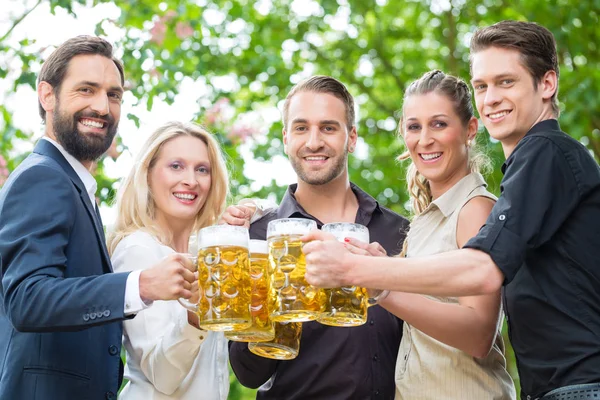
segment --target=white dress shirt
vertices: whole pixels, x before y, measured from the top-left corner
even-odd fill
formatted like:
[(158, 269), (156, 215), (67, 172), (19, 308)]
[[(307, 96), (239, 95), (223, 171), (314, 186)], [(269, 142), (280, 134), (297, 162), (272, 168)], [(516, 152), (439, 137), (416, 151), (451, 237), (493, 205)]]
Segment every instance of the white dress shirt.
[[(187, 323), (187, 310), (176, 301), (155, 301), (151, 307), (143, 311), (131, 320), (124, 321), (124, 344), (127, 354), (125, 377), (130, 380), (119, 396), (122, 400), (165, 400), (170, 399), (187, 400), (226, 400), (229, 389), (228, 355), (227, 342), (222, 332), (212, 332), (197, 329)], [(173, 249), (160, 243), (148, 233), (141, 231), (136, 231), (119, 242), (113, 254), (112, 261), (114, 269), (119, 272), (145, 269), (155, 264), (168, 255), (174, 253)]]
[[(47, 136), (41, 138), (51, 143), (57, 148), (74, 170), (84, 185), (90, 200), (92, 208), (96, 206), (96, 202), (95, 198), (97, 187), (97, 183), (92, 175), (85, 166), (63, 148), (59, 143)], [(124, 308), (125, 315), (129, 315), (134, 314), (148, 307), (151, 303), (146, 304), (141, 298), (139, 292), (139, 279), (141, 271), (137, 271), (129, 274), (126, 282)]]

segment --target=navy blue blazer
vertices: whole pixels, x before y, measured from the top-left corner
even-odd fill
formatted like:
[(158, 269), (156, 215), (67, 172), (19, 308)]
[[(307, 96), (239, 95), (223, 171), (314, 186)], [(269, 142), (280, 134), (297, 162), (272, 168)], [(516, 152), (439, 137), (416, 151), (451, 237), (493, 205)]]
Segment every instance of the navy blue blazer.
[(124, 301), (127, 273), (113, 273), (100, 220), (82, 182), (58, 149), (46, 140), (40, 140), (33, 151), (10, 176), (0, 191), (0, 295), (0, 399), (47, 400), (91, 400), (116, 398), (120, 377), (120, 351), (124, 313)]

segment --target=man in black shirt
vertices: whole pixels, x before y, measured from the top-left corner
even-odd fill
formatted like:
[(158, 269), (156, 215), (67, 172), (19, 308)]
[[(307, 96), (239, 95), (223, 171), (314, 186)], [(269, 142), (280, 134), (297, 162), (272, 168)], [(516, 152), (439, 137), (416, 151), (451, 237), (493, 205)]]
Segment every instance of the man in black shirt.
[[(533, 23), (504, 21), (475, 32), (471, 44), (471, 72), (476, 104), (481, 118), (491, 136), (501, 142), (506, 158), (502, 171), (501, 195), (482, 230), (460, 250), (434, 256), (408, 259), (367, 258), (350, 254), (331, 240), (311, 242), (305, 245), (307, 256), (307, 280), (312, 284), (325, 287), (352, 285), (445, 296), (460, 296), (492, 293), (504, 284), (504, 308), (508, 316), (509, 335), (516, 354), (523, 399), (594, 399), (600, 397), (600, 260), (600, 168), (584, 146), (561, 131), (557, 120), (559, 112), (556, 99), (559, 72), (554, 38), (548, 30)], [(304, 239), (327, 238), (321, 234), (311, 234)], [(359, 268), (367, 262), (371, 264), (368, 274)]]
[[(290, 186), (278, 208), (270, 211), (261, 219), (251, 225), (250, 236), (255, 239), (265, 239), (268, 222), (275, 219), (292, 217), (314, 219), (319, 227), (330, 222), (354, 222), (368, 226), (371, 241), (377, 242), (391, 255), (399, 253), (408, 227), (408, 220), (377, 204), (376, 200), (348, 180), (348, 153), (354, 151), (357, 139), (353, 98), (339, 81), (326, 76), (315, 76), (296, 85), (285, 99), (283, 115), (284, 125), (283, 136), (285, 150), (298, 177), (298, 184)], [(243, 385), (255, 388), (260, 386), (257, 399), (393, 399), (395, 390), (394, 376), (395, 364), (402, 331), (402, 321), (379, 306), (369, 307), (367, 324), (356, 327), (331, 327), (313, 321), (303, 323), (299, 355), (294, 360), (280, 361), (259, 357), (250, 352), (246, 343), (230, 342), (230, 363), (235, 374)], [(369, 264), (362, 267), (369, 271)], [(235, 222), (229, 221), (241, 225), (243, 220)]]

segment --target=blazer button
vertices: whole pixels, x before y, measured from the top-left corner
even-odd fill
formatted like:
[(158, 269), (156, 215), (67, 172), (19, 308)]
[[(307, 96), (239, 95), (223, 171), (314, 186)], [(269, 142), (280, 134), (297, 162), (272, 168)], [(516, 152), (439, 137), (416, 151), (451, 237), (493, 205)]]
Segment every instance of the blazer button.
[(117, 355), (119, 353), (119, 349), (115, 345), (111, 345), (108, 350), (110, 355)]
[(87, 313), (83, 315), (83, 320), (87, 322), (90, 318), (90, 317), (89, 313)]
[(109, 391), (105, 393), (105, 399), (108, 400), (116, 400), (116, 397), (114, 393)]
[(96, 320), (97, 314), (94, 312), (93, 312), (89, 314), (90, 319), (94, 320), (95, 318)]
[(103, 312), (103, 316), (105, 317), (109, 317), (111, 313), (110, 314), (110, 310), (106, 310)]

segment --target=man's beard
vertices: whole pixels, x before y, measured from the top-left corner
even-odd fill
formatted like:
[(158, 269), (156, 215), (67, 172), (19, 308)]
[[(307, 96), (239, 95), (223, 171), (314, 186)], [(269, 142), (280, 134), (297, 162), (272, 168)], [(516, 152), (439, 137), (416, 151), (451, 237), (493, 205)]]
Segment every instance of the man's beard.
[[(65, 113), (60, 113), (60, 108), (57, 103), (57, 106), (53, 112), (53, 129), (58, 142), (64, 147), (66, 151), (79, 161), (95, 161), (109, 149), (117, 132), (118, 124), (111, 115), (102, 116), (97, 113), (80, 111), (71, 116)], [(106, 125), (106, 135), (89, 133), (85, 134), (81, 133), (77, 128), (77, 124), (80, 119), (87, 117), (103, 121)]]
[[(346, 149), (344, 149), (344, 156), (339, 158), (331, 167), (328, 171), (314, 171), (308, 172), (303, 169), (300, 161), (297, 162), (295, 158), (289, 157), (292, 167), (298, 176), (298, 179), (310, 185), (323, 185), (329, 183), (340, 175), (343, 171), (347, 163), (348, 153)], [(301, 158), (310, 154), (303, 154), (297, 158)], [(324, 175), (320, 174), (324, 173)]]

